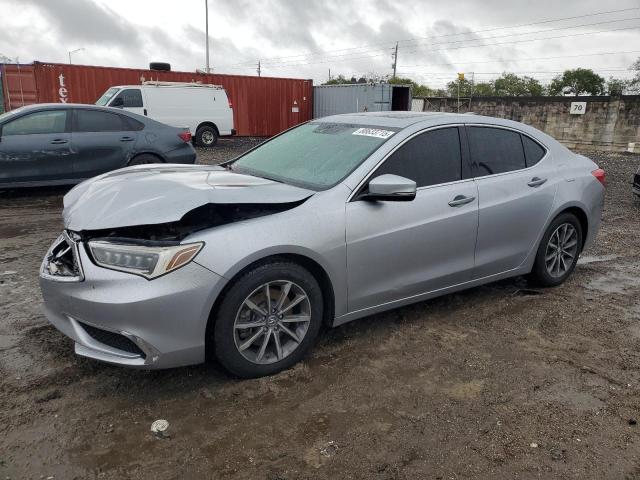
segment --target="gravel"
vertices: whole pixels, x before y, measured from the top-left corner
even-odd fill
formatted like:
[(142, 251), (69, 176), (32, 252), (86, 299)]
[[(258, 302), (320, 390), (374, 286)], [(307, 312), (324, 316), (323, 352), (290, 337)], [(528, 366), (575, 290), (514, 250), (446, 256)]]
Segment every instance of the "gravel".
[[(43, 316), (37, 274), (42, 255), (61, 229), (62, 189), (41, 189), (0, 195), (0, 370), (0, 478), (111, 479), (134, 478), (298, 479), (531, 478), (640, 478), (640, 429), (631, 420), (640, 416), (640, 237), (638, 230), (640, 203), (631, 193), (629, 181), (640, 163), (640, 156), (586, 152), (607, 171), (608, 182), (603, 222), (596, 246), (585, 253), (573, 276), (562, 286), (533, 293), (522, 278), (511, 279), (369, 317), (325, 332), (311, 356), (298, 366), (270, 378), (242, 381), (227, 377), (215, 364), (153, 372), (118, 368), (74, 356), (72, 343), (48, 324)], [(199, 162), (216, 164), (258, 143), (259, 139), (221, 140), (217, 148), (199, 152)], [(149, 434), (149, 425), (160, 417), (171, 422), (171, 438), (161, 441)]]

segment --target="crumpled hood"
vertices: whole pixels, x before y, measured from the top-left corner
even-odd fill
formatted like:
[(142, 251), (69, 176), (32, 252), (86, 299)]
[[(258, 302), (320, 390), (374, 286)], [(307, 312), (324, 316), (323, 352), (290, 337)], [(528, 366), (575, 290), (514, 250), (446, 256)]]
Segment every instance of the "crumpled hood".
[(218, 166), (164, 164), (160, 165), (142, 165), (113, 171), (82, 182), (65, 195), (63, 216), (65, 228), (75, 231), (104, 229), (140, 225), (160, 224), (179, 220), (189, 211), (206, 204), (231, 204), (264, 203), (274, 204), (300, 201), (312, 195), (313, 191), (257, 177), (232, 172)]

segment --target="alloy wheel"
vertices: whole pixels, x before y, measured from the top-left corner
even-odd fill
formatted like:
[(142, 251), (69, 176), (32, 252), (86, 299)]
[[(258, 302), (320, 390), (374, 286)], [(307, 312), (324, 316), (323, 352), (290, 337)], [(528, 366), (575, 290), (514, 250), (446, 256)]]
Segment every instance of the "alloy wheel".
[(563, 223), (557, 227), (549, 238), (545, 254), (545, 263), (547, 271), (552, 277), (557, 278), (561, 277), (567, 273), (571, 268), (576, 259), (578, 252), (578, 235), (574, 226), (569, 223)]
[(297, 349), (302, 342), (308, 330), (311, 318), (311, 304), (307, 294), (299, 285), (287, 280), (278, 280), (263, 284), (246, 297), (238, 309), (234, 324), (234, 339), (237, 350), (243, 357), (253, 363), (260, 364), (269, 364), (277, 362), (287, 357)]

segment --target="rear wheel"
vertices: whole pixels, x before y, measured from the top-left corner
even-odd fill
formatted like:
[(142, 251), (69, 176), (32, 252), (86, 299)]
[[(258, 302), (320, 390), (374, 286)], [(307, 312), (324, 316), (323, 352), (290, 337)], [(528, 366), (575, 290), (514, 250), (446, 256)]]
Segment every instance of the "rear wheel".
[(556, 286), (564, 282), (571, 274), (575, 268), (582, 246), (582, 228), (578, 219), (572, 213), (565, 213), (558, 216), (551, 224), (545, 233), (539, 246), (531, 276), (534, 282), (542, 286)]
[(213, 346), (218, 361), (230, 372), (240, 377), (251, 378), (273, 374), (290, 367), (299, 361), (311, 350), (320, 328), (323, 312), (323, 299), (319, 284), (309, 272), (298, 264), (283, 261), (260, 265), (243, 274), (225, 294), (217, 313), (213, 335)]
[(218, 134), (217, 130), (213, 127), (209, 126), (202, 126), (197, 130), (195, 139), (198, 146), (205, 147), (213, 147), (217, 142), (218, 138)]

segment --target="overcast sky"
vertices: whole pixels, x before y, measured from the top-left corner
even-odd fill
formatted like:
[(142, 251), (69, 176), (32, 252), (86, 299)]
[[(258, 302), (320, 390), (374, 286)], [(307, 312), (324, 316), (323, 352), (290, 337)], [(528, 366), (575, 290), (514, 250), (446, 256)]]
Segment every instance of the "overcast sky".
[[(382, 75), (391, 74), (392, 48), (399, 42), (398, 73), (434, 87), (442, 86), (459, 72), (474, 73), (476, 81), (493, 78), (503, 71), (513, 71), (548, 81), (556, 71), (577, 67), (592, 68), (604, 76), (630, 77), (628, 67), (640, 54), (640, 0), (603, 1), (599, 0), (459, 0), (455, 1), (429, 0), (209, 0), (211, 63), (213, 72), (256, 75), (256, 62), (261, 59), (263, 76), (311, 78), (317, 83), (327, 80), (328, 73), (359, 77), (370, 72)], [(143, 68), (151, 61), (168, 61), (174, 70), (192, 71), (205, 68), (205, 27), (204, 0), (0, 0), (0, 54), (21, 61), (68, 62), (68, 50), (85, 48), (72, 56), (74, 63)]]

